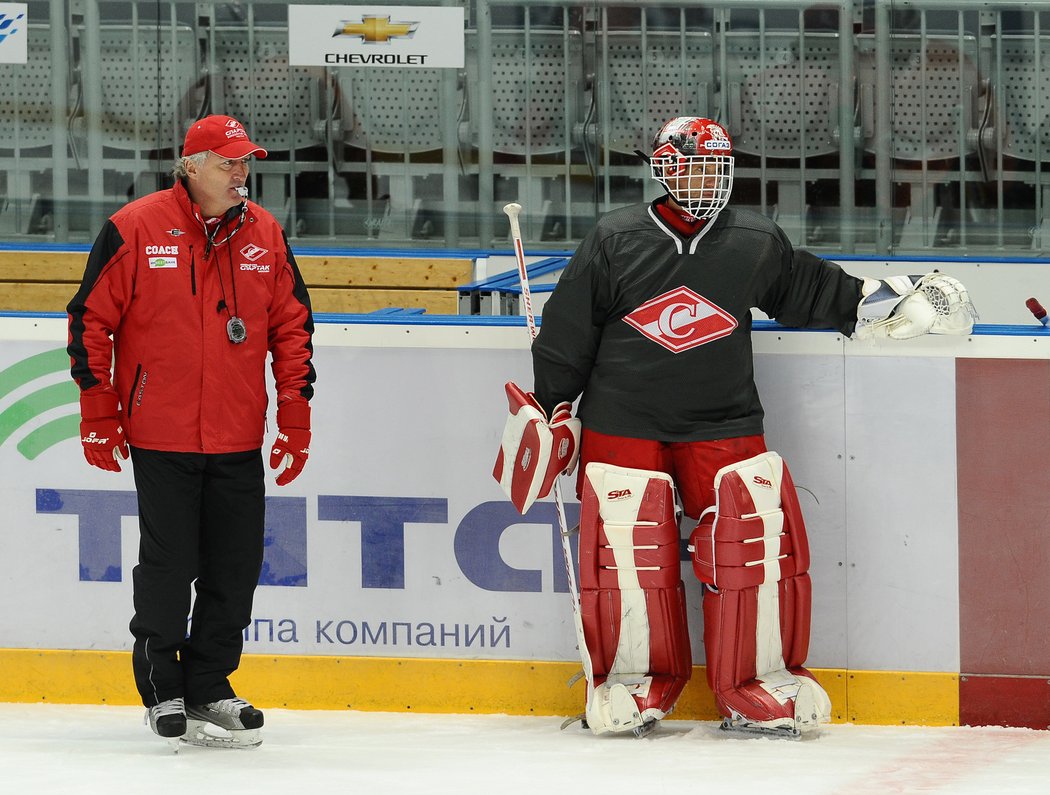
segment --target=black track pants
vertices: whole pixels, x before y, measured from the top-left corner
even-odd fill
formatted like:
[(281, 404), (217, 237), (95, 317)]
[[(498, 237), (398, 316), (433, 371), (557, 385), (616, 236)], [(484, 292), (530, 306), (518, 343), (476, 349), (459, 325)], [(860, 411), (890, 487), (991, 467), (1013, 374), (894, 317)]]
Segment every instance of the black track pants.
[[(235, 695), (226, 677), (238, 667), (243, 645), (243, 631), (250, 623), (253, 597), (260, 573), (263, 555), (265, 488), (261, 450), (212, 455), (155, 451), (132, 447), (131, 452), (139, 506), (140, 528), (139, 561), (133, 572), (135, 614), (129, 626), (134, 637), (133, 662), (136, 685), (146, 707), (181, 695), (188, 705), (206, 703)], [(186, 631), (194, 579), (196, 596), (193, 600), (189, 637)]]

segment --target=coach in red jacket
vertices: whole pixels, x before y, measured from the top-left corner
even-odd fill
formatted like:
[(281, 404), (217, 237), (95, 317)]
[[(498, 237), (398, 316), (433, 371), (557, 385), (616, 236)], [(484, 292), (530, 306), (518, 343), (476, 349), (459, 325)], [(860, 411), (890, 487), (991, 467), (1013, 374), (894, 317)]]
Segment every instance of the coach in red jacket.
[[(260, 728), (263, 714), (235, 696), (227, 678), (238, 666), (263, 557), (264, 473), (261, 454), (267, 410), (265, 363), (269, 352), (277, 391), (277, 435), (269, 465), (283, 468), (276, 481), (281, 486), (297, 477), (309, 455), (313, 320), (308, 294), (282, 228), (270, 213), (245, 198), (250, 158), (267, 156), (266, 150), (251, 142), (241, 123), (227, 116), (208, 116), (192, 125), (173, 171), (177, 184), (130, 203), (107, 220), (90, 253), (82, 285), (68, 306), (71, 373), (81, 389), (82, 441), (89, 464), (117, 472), (130, 449), (139, 504), (141, 553), (134, 571), (133, 665), (136, 682), (155, 732), (168, 738), (184, 735), (188, 716), (209, 720), (235, 732)], [(197, 580), (189, 638), (185, 633), (193, 580)]]

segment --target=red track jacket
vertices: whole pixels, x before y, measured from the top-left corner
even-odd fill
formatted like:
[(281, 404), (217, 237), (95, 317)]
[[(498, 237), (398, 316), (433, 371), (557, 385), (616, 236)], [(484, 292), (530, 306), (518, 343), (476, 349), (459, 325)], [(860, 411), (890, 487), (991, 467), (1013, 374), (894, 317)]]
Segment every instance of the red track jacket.
[[(279, 400), (309, 400), (313, 393), (312, 337), (313, 323), (308, 293), (281, 227), (269, 212), (249, 201), (242, 219), (238, 208), (227, 214), (210, 244), (200, 212), (180, 182), (173, 187), (131, 202), (108, 220), (90, 252), (82, 285), (68, 306), (71, 374), (83, 390), (116, 390), (125, 415), (128, 443), (142, 448), (176, 452), (228, 453), (262, 447), (267, 403), (264, 366), (269, 351)], [(248, 339), (237, 345), (229, 340), (226, 323), (232, 314), (244, 320)]]

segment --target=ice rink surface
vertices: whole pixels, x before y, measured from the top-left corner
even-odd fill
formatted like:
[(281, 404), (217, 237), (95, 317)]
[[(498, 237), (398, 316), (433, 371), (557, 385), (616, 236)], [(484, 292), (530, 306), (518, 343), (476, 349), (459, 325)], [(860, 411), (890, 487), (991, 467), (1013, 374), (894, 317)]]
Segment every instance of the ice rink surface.
[(176, 754), (144, 725), (142, 708), (0, 703), (0, 792), (4, 795), (165, 793), (209, 792), (296, 793), (410, 793), (471, 795), (475, 793), (686, 793), (693, 792), (772, 793), (785, 792), (863, 795), (881, 793), (1050, 793), (1050, 731), (1001, 728), (934, 728), (833, 725), (802, 741), (729, 738), (714, 723), (666, 721), (646, 738), (594, 736), (575, 725), (560, 732), (560, 719), (481, 715), (455, 716), (352, 712), (267, 710), (263, 745), (251, 751), (184, 747)]

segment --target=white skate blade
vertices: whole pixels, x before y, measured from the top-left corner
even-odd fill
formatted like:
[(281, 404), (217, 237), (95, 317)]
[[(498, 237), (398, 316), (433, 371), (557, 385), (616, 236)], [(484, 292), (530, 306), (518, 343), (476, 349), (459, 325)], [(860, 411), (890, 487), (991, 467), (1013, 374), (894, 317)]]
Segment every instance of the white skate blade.
[(720, 730), (730, 735), (741, 737), (765, 737), (795, 740), (799, 740), (802, 735), (792, 719), (785, 719), (777, 721), (751, 721), (738, 714), (731, 718), (724, 718), (720, 726)]
[(658, 723), (657, 719), (649, 719), (640, 725), (632, 729), (633, 735), (637, 738), (644, 738), (654, 731)]
[(586, 721), (586, 716), (584, 712), (579, 714), (565, 719), (560, 726), (560, 730), (564, 730), (575, 723), (580, 722), (581, 724), (581, 728), (588, 728)]
[(262, 742), (259, 729), (227, 730), (207, 721), (191, 718), (187, 718), (187, 731), (180, 739), (182, 743), (202, 747), (240, 749), (248, 749), (258, 747)]

